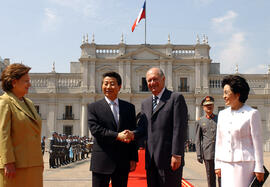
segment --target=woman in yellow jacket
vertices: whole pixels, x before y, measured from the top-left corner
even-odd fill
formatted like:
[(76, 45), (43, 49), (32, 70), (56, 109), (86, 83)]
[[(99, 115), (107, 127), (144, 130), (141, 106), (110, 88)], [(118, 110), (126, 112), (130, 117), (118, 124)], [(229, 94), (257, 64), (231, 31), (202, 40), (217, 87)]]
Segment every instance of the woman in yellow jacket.
[(42, 187), (43, 164), (43, 160), (40, 142), (41, 138), (41, 120), (31, 100), (24, 97), (27, 94), (30, 87), (30, 78), (28, 73), (31, 68), (21, 64), (10, 64), (2, 73), (1, 79), (2, 81), (2, 88), (5, 92), (0, 98), (0, 187)]

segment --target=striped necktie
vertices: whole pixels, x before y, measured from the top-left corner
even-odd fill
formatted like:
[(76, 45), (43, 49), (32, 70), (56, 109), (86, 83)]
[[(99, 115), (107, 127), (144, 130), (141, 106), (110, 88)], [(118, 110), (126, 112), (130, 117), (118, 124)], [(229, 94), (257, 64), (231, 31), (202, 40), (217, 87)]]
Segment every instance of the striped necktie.
[(157, 105), (158, 96), (153, 96), (152, 103), (152, 107), (153, 111), (154, 111)]

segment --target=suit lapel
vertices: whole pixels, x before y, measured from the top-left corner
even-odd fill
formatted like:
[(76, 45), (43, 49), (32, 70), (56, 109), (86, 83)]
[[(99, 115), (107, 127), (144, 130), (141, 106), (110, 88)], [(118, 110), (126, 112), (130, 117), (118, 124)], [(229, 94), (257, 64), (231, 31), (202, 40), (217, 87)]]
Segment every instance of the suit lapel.
[(117, 127), (118, 132), (121, 128), (121, 124), (123, 123), (121, 123), (123, 120), (124, 115), (124, 111), (125, 109), (123, 105), (122, 100), (118, 99), (119, 107), (119, 123)]
[(151, 119), (152, 113), (152, 96), (148, 98), (145, 102), (144, 108), (144, 112), (148, 119)]
[[(33, 114), (28, 110), (31, 110), (27, 108), (26, 105), (21, 104), (21, 103), (17, 97), (13, 94), (11, 93), (7, 93), (12, 103), (20, 110), (24, 113), (30, 118), (34, 121), (36, 121), (35, 115), (34, 117)], [(32, 104), (27, 103), (29, 107)], [(26, 101), (26, 99), (23, 100)]]
[[(106, 98), (104, 98), (101, 103), (102, 103), (104, 111), (105, 117), (107, 117), (111, 118), (111, 121), (113, 121), (113, 125), (111, 127), (112, 129), (117, 130), (117, 125), (114, 118), (113, 114), (109, 105), (105, 99)], [(108, 116), (105, 115), (108, 114)]]

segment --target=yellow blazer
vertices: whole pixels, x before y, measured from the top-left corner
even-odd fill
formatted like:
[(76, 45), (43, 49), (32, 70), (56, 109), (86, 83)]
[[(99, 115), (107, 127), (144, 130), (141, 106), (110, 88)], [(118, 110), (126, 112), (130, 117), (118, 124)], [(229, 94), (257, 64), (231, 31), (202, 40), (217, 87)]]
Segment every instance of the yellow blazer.
[(37, 166), (43, 166), (43, 159), (41, 149), (41, 119), (34, 106), (31, 100), (24, 98), (24, 102), (20, 101), (15, 95), (10, 92), (5, 92), (0, 98), (0, 169), (4, 167), (5, 164), (14, 162), (17, 169), (18, 168), (23, 168)]

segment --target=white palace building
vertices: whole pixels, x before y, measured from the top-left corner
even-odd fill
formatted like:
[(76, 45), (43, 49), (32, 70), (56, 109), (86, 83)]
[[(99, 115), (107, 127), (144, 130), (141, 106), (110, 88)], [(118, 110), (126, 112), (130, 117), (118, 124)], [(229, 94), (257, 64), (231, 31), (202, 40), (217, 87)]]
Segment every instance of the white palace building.
[[(164, 71), (166, 78), (166, 87), (170, 90), (182, 93), (185, 97), (188, 108), (189, 118), (188, 138), (194, 140), (195, 130), (195, 120), (199, 118), (203, 113), (200, 103), (203, 97), (207, 95), (212, 95), (215, 99), (215, 113), (225, 108), (224, 102), (222, 97), (223, 93), (221, 86), (221, 82), (225, 74), (220, 74), (220, 63), (213, 63), (209, 55), (210, 48), (207, 37), (203, 37), (201, 43), (198, 37), (196, 44), (190, 45), (176, 45), (170, 43), (170, 39), (168, 36), (168, 43), (164, 45), (153, 45), (149, 44), (135, 45), (129, 45), (124, 43), (122, 35), (120, 43), (116, 45), (100, 45), (95, 43), (94, 36), (91, 42), (88, 42), (88, 37), (84, 37), (81, 46), (81, 55), (78, 61), (70, 63), (70, 73), (56, 73), (54, 66), (51, 73), (30, 73), (32, 87), (29, 92), (28, 97), (33, 100), (42, 119), (43, 123), (42, 135), (50, 138), (52, 130), (61, 133), (85, 136), (91, 136), (87, 123), (87, 104), (94, 102), (104, 97), (101, 90), (102, 74), (108, 71), (115, 71), (119, 73), (123, 79), (122, 88), (119, 97), (134, 104), (138, 113), (140, 110), (140, 102), (152, 94), (148, 90), (145, 78), (146, 71), (151, 67), (155, 66), (159, 67)], [(241, 74), (249, 83), (251, 90), (247, 104), (259, 110), (261, 114), (263, 130), (264, 148), (265, 151), (270, 151), (270, 69), (267, 74)], [(8, 59), (0, 59), (0, 70), (10, 63)], [(232, 73), (239, 73), (237, 69)]]

